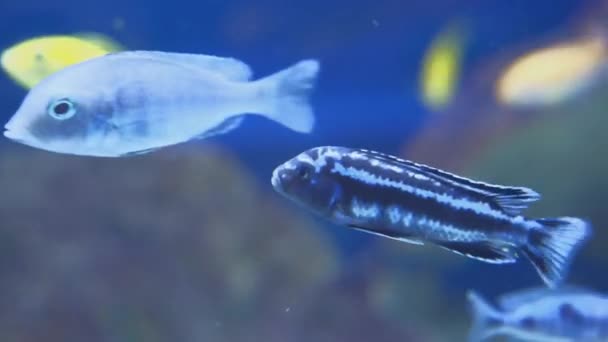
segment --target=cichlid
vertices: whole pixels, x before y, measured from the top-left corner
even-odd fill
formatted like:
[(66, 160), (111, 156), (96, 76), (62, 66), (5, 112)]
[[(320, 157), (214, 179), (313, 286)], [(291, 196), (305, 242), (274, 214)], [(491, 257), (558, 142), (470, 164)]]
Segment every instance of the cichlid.
[(554, 290), (544, 289), (532, 289), (505, 296), (500, 300), (498, 308), (491, 306), (475, 292), (469, 292), (468, 297), (473, 312), (473, 324), (470, 335), (470, 341), (482, 341), (500, 335), (504, 335), (527, 341), (551, 342), (573, 342), (577, 341), (586, 342), (593, 342), (608, 341), (608, 296), (576, 288), (567, 288)]
[(607, 51), (605, 37), (599, 36), (551, 46), (531, 52), (519, 58), (509, 65), (500, 77), (496, 86), (496, 95), (499, 101), (504, 104), (523, 107), (530, 106), (547, 106), (561, 104), (579, 95), (605, 77)]
[(54, 152), (79, 155), (114, 157), (143, 153), (163, 147), (227, 132), (238, 127), (247, 112), (264, 116), (298, 132), (306, 133), (311, 132), (315, 119), (307, 100), (319, 69), (319, 63), (314, 60), (306, 60), (266, 78), (252, 81), (250, 67), (236, 59), (190, 54), (143, 51), (133, 51), (106, 55), (63, 69), (44, 80), (31, 90), (16, 113), (6, 125), (4, 136), (30, 146)]
[(123, 49), (122, 47), (111, 39), (103, 35), (95, 33), (75, 35), (57, 35), (32, 38), (14, 45), (3, 51), (0, 60), (0, 64), (5, 71), (17, 83), (25, 88), (30, 89), (46, 77), (68, 66)]
[(575, 252), (590, 233), (590, 226), (581, 219), (570, 217), (546, 219), (529, 219), (521, 215), (521, 211), (530, 203), (539, 199), (539, 194), (530, 189), (489, 184), (460, 177), (434, 168), (373, 151), (340, 147), (319, 147), (304, 152), (275, 169), (271, 182), (278, 192), (332, 221), (355, 229), (418, 245), (429, 242), (454, 252), (489, 263), (499, 264), (514, 263), (520, 255), (527, 256), (548, 286), (556, 286), (563, 280)]
[(431, 44), (426, 52), (424, 57), (419, 81), (422, 101), (426, 106), (435, 111), (445, 109), (450, 103), (454, 97), (459, 80), (462, 66), (465, 44), (465, 31), (461, 22), (455, 22), (450, 24), (438, 34)]

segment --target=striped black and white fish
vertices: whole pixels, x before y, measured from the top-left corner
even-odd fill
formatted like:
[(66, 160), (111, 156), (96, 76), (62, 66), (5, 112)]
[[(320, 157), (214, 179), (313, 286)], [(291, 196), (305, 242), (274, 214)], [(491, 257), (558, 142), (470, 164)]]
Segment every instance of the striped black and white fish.
[(521, 215), (521, 211), (541, 196), (529, 188), (494, 185), (472, 180), (427, 166), (373, 151), (340, 147), (318, 147), (304, 152), (275, 169), (272, 178), (273, 187), (284, 196), (339, 224), (370, 233), (419, 245), (429, 242), (463, 255), (489, 263), (503, 264), (516, 262), (519, 255), (524, 255), (531, 261), (546, 284), (552, 287), (557, 286), (566, 277), (567, 269), (575, 252), (590, 234), (591, 230), (587, 222), (575, 217), (529, 219)]

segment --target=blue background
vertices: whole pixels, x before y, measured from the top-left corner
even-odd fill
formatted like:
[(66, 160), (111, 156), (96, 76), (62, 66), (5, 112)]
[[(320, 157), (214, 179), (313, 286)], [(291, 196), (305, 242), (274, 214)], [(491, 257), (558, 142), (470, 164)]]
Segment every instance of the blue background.
[[(436, 113), (426, 109), (420, 101), (418, 81), (422, 58), (429, 43), (452, 19), (464, 20), (468, 32), (460, 88), (466, 88), (478, 69), (488, 65), (497, 56), (576, 32), (595, 10), (602, 12), (600, 1), (549, 0), (473, 1), (428, 0), (424, 1), (313, 1), (299, 2), (277, 1), (101, 1), (91, 2), (58, 0), (45, 2), (29, 0), (4, 1), (0, 5), (0, 50), (34, 36), (88, 32), (104, 33), (131, 49), (200, 53), (239, 58), (251, 66), (257, 78), (266, 76), (305, 58), (318, 58), (323, 68), (312, 101), (317, 119), (316, 130), (310, 135), (298, 135), (264, 118), (251, 116), (235, 131), (195, 144), (219, 146), (238, 160), (245, 173), (250, 174), (263, 193), (280, 202), (270, 189), (269, 178), (274, 167), (303, 150), (317, 145), (341, 145), (373, 149), (394, 154), (402, 154), (404, 148)], [(426, 253), (412, 258), (403, 255), (395, 259), (373, 249), (380, 239), (363, 234), (342, 230), (283, 205), (288, 215), (299, 215), (315, 222), (315, 234), (327, 236), (340, 259), (340, 269), (329, 287), (338, 292), (353, 292), (355, 298), (361, 298), (358, 286), (367, 282), (376, 262), (382, 262), (396, 274), (400, 269), (425, 267)], [(470, 261), (456, 267), (448, 262), (440, 264), (432, 283), (448, 299), (430, 313), (463, 307), (463, 291), (477, 283), (489, 294), (494, 295), (538, 283), (537, 276), (526, 263), (500, 268)], [(0, 121), (6, 122), (18, 107), (26, 92), (6, 77), (0, 77)], [(599, 286), (607, 284), (600, 263), (589, 262), (578, 276)], [(101, 340), (129, 340), (126, 333), (117, 328), (115, 338), (91, 330), (91, 335)], [(387, 341), (406, 336), (423, 341), (438, 339), (437, 335), (412, 337), (402, 332), (388, 333)], [(15, 144), (4, 138), (0, 143), (2, 151), (11, 151)], [(363, 317), (348, 323), (352, 326), (370, 323), (370, 318)], [(398, 315), (384, 314), (380, 320), (399, 321)], [(305, 334), (284, 336), (285, 340), (305, 339)], [(349, 336), (335, 331), (326, 335), (341, 339)], [(493, 101), (480, 95), (475, 100), (486, 105)], [(334, 296), (330, 290), (322, 289), (320, 295)], [(389, 249), (412, 247), (391, 244)], [(461, 112), (472, 111), (478, 108), (464, 107)], [(116, 27), (116, 21), (124, 22), (124, 27)], [(231, 340), (249, 340), (241, 336)], [(415, 291), (404, 286), (401, 291)], [(461, 310), (454, 317), (464, 317)], [(406, 284), (410, 279), (405, 277), (401, 283)], [(17, 153), (28, 153), (25, 147)]]

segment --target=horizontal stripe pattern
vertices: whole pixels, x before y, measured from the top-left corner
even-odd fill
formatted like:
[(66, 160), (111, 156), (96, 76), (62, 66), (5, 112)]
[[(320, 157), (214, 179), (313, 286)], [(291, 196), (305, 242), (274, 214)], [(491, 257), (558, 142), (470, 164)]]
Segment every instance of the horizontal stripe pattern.
[(390, 228), (396, 234), (407, 236), (415, 235), (425, 239), (439, 241), (485, 241), (491, 236), (508, 236), (513, 233), (520, 236), (516, 239), (521, 241), (527, 221), (520, 215), (511, 215), (485, 195), (499, 188), (514, 192), (519, 192), (518, 188), (495, 186), (469, 180), (437, 170), (430, 171), (419, 165), (374, 152), (337, 147), (322, 147), (307, 151), (296, 158), (295, 161), (310, 164), (319, 173), (326, 177), (333, 177), (342, 187), (340, 205), (355, 222), (368, 226), (370, 230), (385, 231)]

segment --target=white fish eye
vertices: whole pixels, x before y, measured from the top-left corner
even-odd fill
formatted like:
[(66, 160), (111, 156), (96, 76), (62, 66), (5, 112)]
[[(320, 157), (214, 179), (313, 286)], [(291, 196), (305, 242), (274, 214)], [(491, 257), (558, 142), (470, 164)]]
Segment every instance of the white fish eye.
[(70, 118), (76, 114), (76, 108), (73, 102), (68, 99), (60, 99), (52, 102), (49, 106), (47, 110), (48, 114), (52, 117), (58, 120), (65, 120)]

